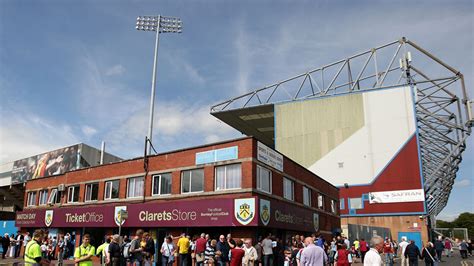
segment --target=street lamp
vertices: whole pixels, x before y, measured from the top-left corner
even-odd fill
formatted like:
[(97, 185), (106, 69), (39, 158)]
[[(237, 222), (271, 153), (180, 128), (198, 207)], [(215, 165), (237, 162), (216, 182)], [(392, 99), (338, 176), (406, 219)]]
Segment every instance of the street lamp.
[[(150, 113), (149, 120), (148, 139), (151, 145), (152, 142), (153, 123), (154, 107), (154, 103), (156, 82), (157, 62), (159, 41), (159, 37), (160, 33), (182, 33), (182, 24), (181, 19), (172, 17), (166, 17), (159, 15), (157, 16), (141, 16), (137, 17), (136, 28), (137, 30), (150, 31), (156, 31), (156, 36), (154, 54), (154, 59), (153, 70), (152, 83), (150, 103)], [(148, 150), (148, 155), (152, 154), (151, 153), (151, 146), (150, 144)]]

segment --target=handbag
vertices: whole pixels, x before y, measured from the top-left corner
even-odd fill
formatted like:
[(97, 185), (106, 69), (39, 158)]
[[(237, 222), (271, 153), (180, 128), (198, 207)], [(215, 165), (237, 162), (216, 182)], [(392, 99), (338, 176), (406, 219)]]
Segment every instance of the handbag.
[(168, 244), (166, 244), (167, 247), (170, 255), (169, 255), (168, 259), (168, 263), (173, 263), (175, 259), (174, 254), (171, 252)]

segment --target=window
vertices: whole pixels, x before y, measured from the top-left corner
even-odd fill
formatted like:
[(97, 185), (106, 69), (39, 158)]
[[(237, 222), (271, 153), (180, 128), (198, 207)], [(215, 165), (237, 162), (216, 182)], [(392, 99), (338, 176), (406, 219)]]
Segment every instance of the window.
[(241, 172), (241, 165), (239, 164), (235, 164), (231, 165), (228, 165), (216, 167), (216, 190), (232, 189), (236, 189), (241, 188), (241, 181), (242, 177)]
[(331, 212), (335, 214), (337, 213), (336, 202), (335, 200), (331, 200)]
[(319, 194), (318, 197), (318, 208), (323, 209), (324, 209), (324, 199), (323, 195)]
[(47, 204), (48, 196), (48, 190), (41, 190), (39, 193), (39, 205), (45, 205)]
[(257, 189), (258, 189), (265, 192), (271, 193), (271, 186), (272, 180), (271, 171), (265, 168), (258, 165), (257, 166)]
[(127, 187), (127, 198), (142, 197), (144, 192), (144, 178), (142, 177), (133, 177), (135, 178), (130, 178), (126, 181), (128, 182)]
[(153, 189), (152, 191), (153, 195), (164, 195), (171, 194), (171, 191), (172, 177), (171, 173), (167, 173), (165, 174), (154, 175), (153, 178)]
[(34, 192), (28, 192), (27, 199), (27, 206), (35, 206), (36, 204), (36, 191)]
[(352, 209), (363, 209), (362, 198), (350, 198), (349, 201), (349, 208)]
[(182, 182), (181, 193), (200, 192), (204, 191), (203, 187), (204, 179), (204, 170), (202, 169), (195, 169), (193, 170), (183, 171), (182, 174)]
[(104, 198), (105, 200), (112, 199), (118, 199), (119, 197), (119, 180), (115, 180), (111, 181), (107, 181), (105, 184), (105, 189)]
[(311, 206), (311, 191), (308, 187), (304, 186), (303, 187), (303, 204), (307, 206)]
[(99, 184), (97, 183), (93, 183), (91, 184), (86, 184), (85, 189), (85, 201), (93, 201), (98, 200), (98, 196)]
[(48, 204), (53, 204), (60, 203), (61, 199), (62, 192), (60, 190), (59, 192), (57, 188), (53, 188), (55, 189), (52, 189), (48, 199)]
[(68, 187), (68, 203), (78, 202), (79, 200), (79, 193), (80, 187), (78, 186), (72, 186)]
[(291, 180), (287, 178), (283, 178), (283, 194), (284, 198), (290, 200), (294, 200), (294, 181)]
[(341, 199), (340, 200), (340, 209), (343, 210), (345, 209), (345, 199), (343, 198)]

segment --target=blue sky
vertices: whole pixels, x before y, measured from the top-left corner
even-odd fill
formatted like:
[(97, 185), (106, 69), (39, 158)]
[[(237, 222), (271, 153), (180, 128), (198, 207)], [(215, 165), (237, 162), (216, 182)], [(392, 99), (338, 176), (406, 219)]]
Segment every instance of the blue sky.
[[(134, 27), (136, 16), (158, 14), (181, 17), (184, 23), (183, 34), (162, 34), (159, 53), (154, 144), (160, 152), (241, 136), (236, 131), (209, 115), (211, 105), (246, 92), (405, 36), (413, 40), (465, 74), (466, 84), (473, 99), (474, 12), (473, 1), (283, 1), (145, 1), (1, 0), (0, 5), (0, 164), (71, 144), (82, 142), (99, 147), (102, 140), (106, 141), (108, 151), (125, 158), (141, 156), (143, 152), (143, 140), (147, 131), (154, 37), (153, 33), (136, 31)], [(474, 211), (473, 188), (474, 158), (474, 142), (471, 136), (449, 203), (439, 218), (451, 219), (464, 211)]]

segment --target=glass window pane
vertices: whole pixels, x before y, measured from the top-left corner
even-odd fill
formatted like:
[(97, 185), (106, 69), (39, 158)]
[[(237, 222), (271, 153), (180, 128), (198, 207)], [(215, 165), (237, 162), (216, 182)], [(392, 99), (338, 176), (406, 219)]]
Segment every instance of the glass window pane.
[(160, 175), (154, 175), (153, 178), (153, 182), (152, 195), (158, 195), (159, 193), (160, 177)]
[(233, 164), (235, 165), (230, 165), (226, 166), (226, 189), (234, 189), (241, 188), (241, 178), (242, 180), (241, 171), (241, 165), (239, 164)]
[(182, 193), (186, 193), (190, 192), (190, 186), (191, 172), (189, 171), (183, 171), (182, 174)]
[(97, 183), (92, 185), (91, 200), (98, 200), (98, 192), (99, 186)]
[(191, 182), (191, 192), (196, 192), (203, 191), (204, 173), (203, 169), (197, 169), (199, 170), (194, 170), (192, 171)]
[(219, 166), (221, 167), (216, 167), (216, 190), (220, 190), (225, 189), (225, 173), (226, 169), (225, 166)]
[(111, 181), (107, 181), (109, 182), (106, 182), (105, 186), (104, 199), (109, 199), (111, 198), (110, 193), (111, 195), (111, 186), (112, 182)]
[(160, 194), (171, 194), (171, 174), (169, 173), (165, 174), (162, 174), (161, 177), (161, 189)]
[(135, 187), (134, 196), (137, 197), (143, 196), (143, 190), (144, 186), (143, 180), (144, 182), (143, 178), (137, 177), (135, 181)]
[(117, 180), (113, 180), (115, 181), (112, 181), (112, 188), (111, 197), (112, 199), (116, 199), (119, 198), (119, 182), (121, 181)]
[(79, 186), (75, 186), (74, 189), (73, 201), (76, 202), (80, 201), (79, 200)]
[[(360, 198), (351, 198), (349, 199), (350, 205), (350, 209), (362, 209), (362, 199)], [(334, 204), (331, 204), (331, 207), (333, 212), (335, 212), (335, 207), (332, 206)]]

